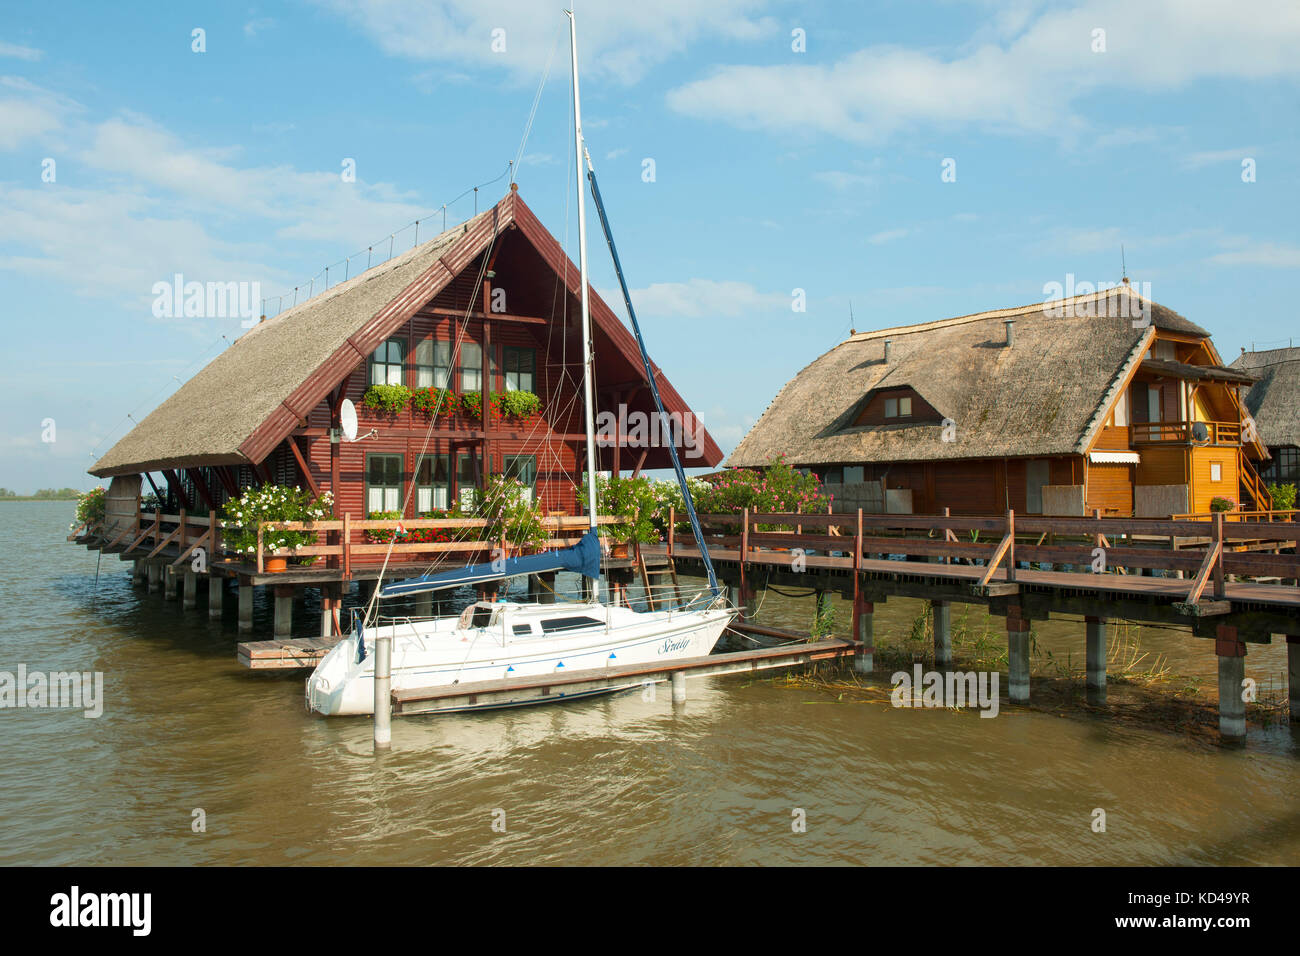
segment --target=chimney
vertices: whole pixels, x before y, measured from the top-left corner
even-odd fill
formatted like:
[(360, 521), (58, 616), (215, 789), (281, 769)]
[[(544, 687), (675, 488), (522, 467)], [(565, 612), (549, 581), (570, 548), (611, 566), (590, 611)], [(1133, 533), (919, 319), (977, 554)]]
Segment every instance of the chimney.
[(1006, 347), (1009, 349), (1014, 346), (1014, 320), (1005, 320), (1004, 322), (1006, 329)]
[(884, 341), (884, 364), (888, 365), (890, 363), (892, 347), (892, 340), (887, 338)]

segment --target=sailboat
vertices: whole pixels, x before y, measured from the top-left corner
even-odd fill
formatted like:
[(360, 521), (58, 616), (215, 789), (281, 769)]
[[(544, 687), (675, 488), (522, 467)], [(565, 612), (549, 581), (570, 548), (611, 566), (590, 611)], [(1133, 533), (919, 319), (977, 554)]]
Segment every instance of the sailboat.
[[(327, 716), (374, 714), (376, 645), (381, 639), (391, 643), (391, 688), (397, 690), (515, 679), (618, 666), (666, 662), (709, 654), (735, 615), (720, 591), (676, 447), (671, 441), (668, 446), (694, 537), (704, 562), (709, 587), (693, 599), (665, 609), (642, 610), (590, 600), (556, 603), (477, 601), (455, 617), (381, 619), (370, 611), (357, 617), (355, 629), (328, 652), (307, 680), (308, 708)], [(430, 574), (378, 586), (378, 597), (387, 598), (496, 582), (522, 575), (568, 570), (596, 582), (600, 576), (601, 548), (597, 534), (595, 415), (583, 172), (583, 164), (619, 281), (661, 425), (667, 430), (668, 421), (629, 293), (582, 132), (578, 74), (576, 23), (569, 11), (577, 167), (581, 315), (586, 443), (587, 511), (591, 524), (579, 543), (572, 547)], [(611, 693), (628, 688), (616, 684), (591, 693)]]

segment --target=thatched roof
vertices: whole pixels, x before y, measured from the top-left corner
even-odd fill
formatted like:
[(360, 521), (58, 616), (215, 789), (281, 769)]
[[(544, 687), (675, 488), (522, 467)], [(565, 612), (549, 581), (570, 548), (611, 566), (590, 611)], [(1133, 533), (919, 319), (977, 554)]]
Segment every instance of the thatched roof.
[(1245, 396), (1245, 403), (1255, 421), (1257, 430), (1263, 444), (1271, 447), (1284, 446), (1300, 446), (1300, 348), (1285, 348), (1272, 350), (1245, 352), (1231, 363), (1231, 367), (1249, 373), (1258, 380)]
[[(1150, 328), (1129, 316), (1131, 290), (1123, 287), (1102, 293), (854, 335), (804, 368), (786, 385), (728, 459), (729, 466), (760, 466), (783, 452), (794, 465), (1083, 454), (1101, 425), (1134, 364), (1141, 361), (1157, 329), (1206, 338), (1209, 333), (1168, 309), (1149, 301)], [(866, 396), (877, 389), (910, 386), (956, 427), (953, 441), (944, 441), (941, 423), (851, 425)], [(1014, 346), (1007, 348), (1005, 321), (1014, 321)], [(892, 343), (889, 364), (883, 359), (886, 339)], [(1057, 307), (1066, 314), (1057, 317), (1049, 312)]]
[[(496, 206), (398, 256), (256, 325), (182, 386), (96, 462), (89, 472), (99, 477), (183, 467), (259, 463), (372, 351), (481, 254), (497, 234), (514, 225), (577, 293), (579, 272), (513, 189)], [(592, 290), (593, 330), (638, 370), (642, 367), (633, 336)], [(665, 377), (656, 376), (666, 409), (684, 414), (689, 408)], [(705, 430), (699, 461), (713, 466), (723, 457), (714, 440)]]

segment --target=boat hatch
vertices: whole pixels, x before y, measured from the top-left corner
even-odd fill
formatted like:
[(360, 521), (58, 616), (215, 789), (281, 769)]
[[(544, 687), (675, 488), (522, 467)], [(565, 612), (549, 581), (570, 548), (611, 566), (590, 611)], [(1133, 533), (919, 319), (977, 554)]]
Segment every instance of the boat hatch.
[(606, 621), (592, 617), (591, 616), (571, 616), (552, 618), (544, 618), (539, 622), (544, 633), (552, 633), (594, 627), (605, 627)]
[(492, 605), (484, 603), (477, 603), (469, 606), (461, 613), (458, 624), (461, 629), (484, 628), (491, 626), (497, 609)]

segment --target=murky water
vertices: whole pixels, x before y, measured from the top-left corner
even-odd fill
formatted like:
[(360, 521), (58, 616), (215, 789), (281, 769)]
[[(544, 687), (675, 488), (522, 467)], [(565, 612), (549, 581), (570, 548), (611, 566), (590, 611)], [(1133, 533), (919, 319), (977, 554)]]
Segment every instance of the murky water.
[[(492, 714), (395, 720), (391, 755), (372, 756), (370, 720), (309, 717), (302, 704), (303, 675), (251, 673), (235, 663), (234, 601), (221, 622), (131, 587), (125, 563), (105, 557), (95, 586), (96, 555), (64, 543), (71, 503), (0, 503), (0, 670), (96, 670), (104, 672), (104, 715), (94, 720), (70, 710), (0, 709), (0, 863), (167, 864), (327, 864), (604, 863), (609, 864), (1300, 863), (1297, 741), (1290, 726), (1252, 731), (1246, 748), (1230, 749), (1119, 721), (1005, 709), (993, 720), (946, 710), (896, 710), (876, 702), (841, 702), (832, 694), (734, 676), (689, 681), (690, 701), (675, 710), (666, 692), (647, 702), (638, 694)], [(1213, 678), (1213, 648), (1176, 631), (1143, 631), (1143, 649), (1165, 655), (1176, 673)], [(1059, 657), (1083, 655), (1082, 625), (1052, 622), (1037, 626), (1039, 641)], [(807, 630), (812, 603), (767, 593), (763, 621)], [(1285, 647), (1251, 648), (1247, 673), (1263, 682), (1285, 674)], [(877, 607), (877, 634), (908, 630), (920, 604), (898, 600)], [(309, 604), (297, 607), (296, 626), (306, 635), (316, 630)], [(1107, 832), (1091, 832), (1092, 810), (1107, 812)], [(206, 813), (206, 833), (192, 833), (193, 810)], [(258, 606), (258, 633), (269, 631), (269, 606)], [(806, 832), (792, 832), (795, 810), (806, 813)]]

